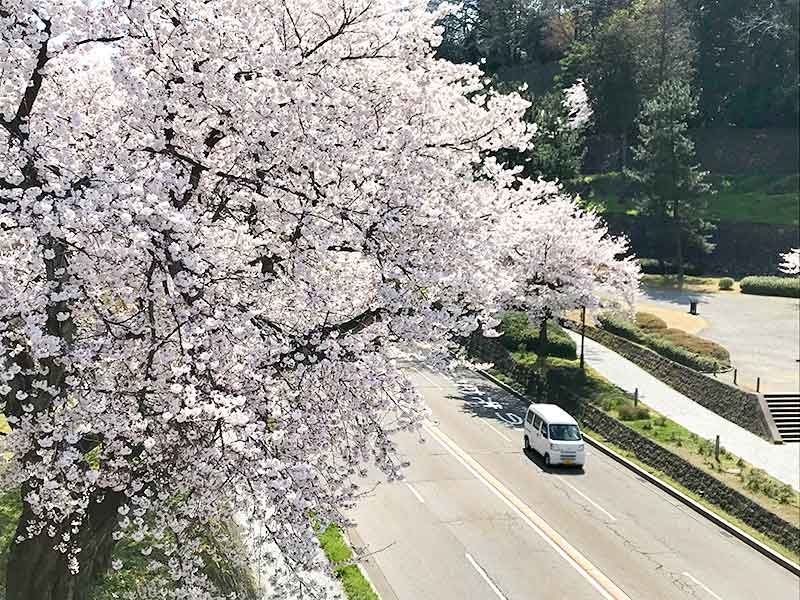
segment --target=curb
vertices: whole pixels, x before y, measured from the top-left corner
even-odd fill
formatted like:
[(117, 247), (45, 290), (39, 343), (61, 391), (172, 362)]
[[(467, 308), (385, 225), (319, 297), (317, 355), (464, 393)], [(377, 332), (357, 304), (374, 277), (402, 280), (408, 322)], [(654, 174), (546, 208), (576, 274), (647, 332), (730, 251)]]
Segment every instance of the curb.
[[(657, 487), (763, 555), (770, 560), (794, 574), (800, 577), (800, 566), (782, 555), (776, 552), (750, 535), (678, 490), (622, 456), (596, 439), (584, 434), (586, 442), (618, 463), (627, 468), (646, 481)], [(529, 402), (531, 400), (513, 388), (484, 371), (479, 369), (477, 372), (503, 389), (519, 398)]]

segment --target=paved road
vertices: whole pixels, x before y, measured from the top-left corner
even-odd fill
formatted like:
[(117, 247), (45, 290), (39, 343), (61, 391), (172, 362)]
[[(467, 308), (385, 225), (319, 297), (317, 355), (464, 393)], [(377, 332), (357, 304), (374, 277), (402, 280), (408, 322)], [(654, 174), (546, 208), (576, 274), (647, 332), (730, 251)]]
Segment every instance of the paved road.
[(733, 365), (739, 369), (739, 383), (755, 389), (757, 376), (761, 378), (761, 391), (769, 393), (788, 393), (800, 391), (800, 366), (796, 361), (800, 356), (800, 303), (797, 299), (759, 296), (730, 292), (698, 294), (673, 290), (643, 287), (641, 301), (673, 309), (688, 311), (690, 298), (697, 298), (699, 302), (698, 313), (710, 323), (708, 327), (700, 331), (698, 335), (720, 343), (730, 352)]
[[(791, 443), (776, 445), (769, 442), (709, 410), (668, 386), (630, 361), (593, 340), (586, 338), (585, 343), (585, 356), (588, 364), (611, 382), (632, 394), (637, 388), (642, 402), (700, 436), (712, 440), (719, 434), (722, 445), (735, 455), (800, 490), (800, 444)], [(580, 335), (569, 330), (568, 334), (580, 345)]]
[(451, 378), (410, 364), (410, 377), (423, 393), (434, 415), (424, 431), (426, 443), (410, 433), (397, 438), (400, 451), (411, 461), (406, 481), (380, 484), (361, 503), (352, 516), (358, 522), (354, 537), (374, 553), (365, 565), (383, 600), (525, 600), (535, 598), (666, 600), (688, 598), (705, 600), (792, 599), (800, 598), (800, 580), (609, 459), (589, 449), (586, 471), (545, 469), (540, 459), (523, 454), (520, 427), (524, 403), (468, 370), (458, 372)]

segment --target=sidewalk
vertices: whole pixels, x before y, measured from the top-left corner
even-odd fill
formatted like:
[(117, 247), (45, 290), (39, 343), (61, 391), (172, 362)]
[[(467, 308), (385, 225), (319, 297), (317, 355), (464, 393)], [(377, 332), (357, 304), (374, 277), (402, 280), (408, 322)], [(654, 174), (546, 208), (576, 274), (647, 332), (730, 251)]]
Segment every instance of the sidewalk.
[[(800, 489), (800, 444), (775, 445), (717, 415), (674, 390), (633, 363), (591, 339), (585, 338), (585, 357), (588, 364), (612, 383), (632, 394), (638, 387), (640, 401), (701, 437), (713, 440), (716, 435), (720, 435), (720, 443), (732, 453), (780, 480), (791, 485), (796, 489)], [(580, 334), (568, 331), (570, 335), (580, 347)]]

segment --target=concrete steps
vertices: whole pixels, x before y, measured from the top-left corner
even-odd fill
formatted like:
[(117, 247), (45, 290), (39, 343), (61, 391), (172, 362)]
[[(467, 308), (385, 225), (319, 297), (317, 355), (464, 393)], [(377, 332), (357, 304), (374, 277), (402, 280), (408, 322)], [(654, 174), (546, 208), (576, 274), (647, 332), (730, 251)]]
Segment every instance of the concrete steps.
[(800, 443), (800, 394), (765, 394), (764, 397), (776, 426), (782, 438), (785, 443)]

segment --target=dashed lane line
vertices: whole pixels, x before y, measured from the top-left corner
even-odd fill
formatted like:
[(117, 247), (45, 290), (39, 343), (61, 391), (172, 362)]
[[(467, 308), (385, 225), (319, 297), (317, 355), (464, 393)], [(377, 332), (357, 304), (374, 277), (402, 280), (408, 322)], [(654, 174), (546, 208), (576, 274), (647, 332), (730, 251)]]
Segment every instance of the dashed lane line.
[(473, 458), (438, 428), (426, 423), (424, 427), (432, 437), (436, 440), (474, 476), (515, 513), (536, 533), (576, 570), (606, 600), (630, 600), (629, 596), (614, 583), (554, 529), (540, 516), (524, 503)]

